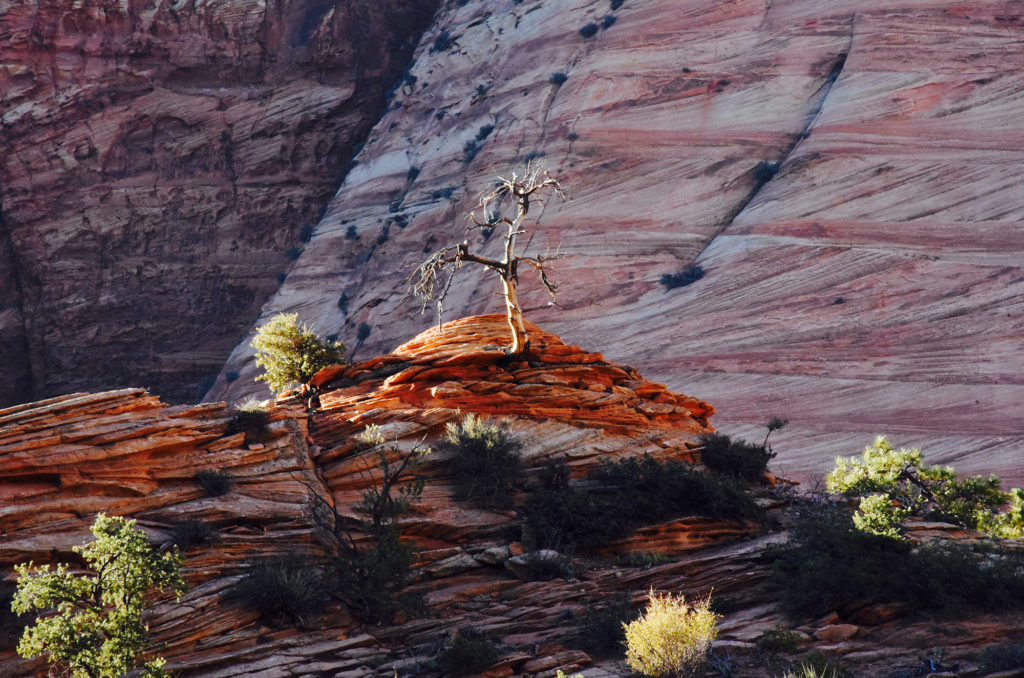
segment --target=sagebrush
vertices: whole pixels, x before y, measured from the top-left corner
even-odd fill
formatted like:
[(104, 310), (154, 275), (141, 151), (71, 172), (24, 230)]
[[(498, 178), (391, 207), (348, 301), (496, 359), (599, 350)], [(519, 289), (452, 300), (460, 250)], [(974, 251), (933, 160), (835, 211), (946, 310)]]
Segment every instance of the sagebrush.
[(645, 611), (637, 620), (624, 625), (626, 646), (626, 662), (634, 670), (647, 676), (672, 676), (678, 678), (685, 678), (698, 675), (706, 665), (707, 657), (712, 642), (717, 636), (718, 615), (710, 610), (710, 598), (706, 597), (689, 604), (683, 595), (659, 594), (651, 590)]
[(522, 443), (508, 431), (507, 427), (486, 420), (469, 413), (458, 424), (448, 423), (445, 438), (438, 446), (439, 451), (449, 452), (451, 456), (446, 465), (453, 475), (456, 497), (483, 508), (508, 508), (512, 503), (515, 489), (522, 479), (523, 463), (520, 454)]

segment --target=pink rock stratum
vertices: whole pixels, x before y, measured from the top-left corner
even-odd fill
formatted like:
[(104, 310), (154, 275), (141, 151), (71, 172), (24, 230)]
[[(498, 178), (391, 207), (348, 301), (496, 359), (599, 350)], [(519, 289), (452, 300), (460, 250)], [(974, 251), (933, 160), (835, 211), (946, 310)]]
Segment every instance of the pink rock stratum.
[[(776, 438), (777, 466), (786, 474), (806, 477), (827, 468), (836, 454), (855, 454), (877, 433), (888, 433), (897, 444), (922, 446), (928, 459), (972, 472), (999, 471), (1016, 484), (1024, 482), (1019, 456), (1024, 428), (1024, 187), (1024, 10), (1016, 2), (745, 0), (730, 3), (629, 0), (613, 11), (605, 0), (471, 1), (442, 7), (417, 49), (412, 86), (404, 86), (375, 130), (283, 287), (264, 307), (261, 322), (276, 312), (291, 311), (353, 345), (361, 322), (372, 328), (359, 356), (391, 349), (433, 321), (403, 296), (409, 271), (427, 251), (462, 239), (466, 213), (493, 176), (540, 156), (571, 192), (573, 201), (533, 210), (541, 225), (529, 244), (535, 254), (560, 246), (566, 257), (556, 266), (563, 307), (534, 312), (527, 317), (570, 342), (637, 366), (649, 377), (715, 404), (717, 428), (754, 437), (769, 416), (788, 416), (792, 425)], [(480, 272), (466, 269), (455, 283), (447, 317), (500, 310), (500, 302)], [(253, 366), (246, 338), (224, 368), (242, 375), (230, 384), (222, 376), (210, 398), (236, 398), (252, 390)], [(695, 262), (707, 273), (693, 285), (667, 290), (658, 280)], [(527, 307), (545, 302), (541, 288), (523, 283)], [(579, 31), (591, 23), (597, 30), (590, 38)]]

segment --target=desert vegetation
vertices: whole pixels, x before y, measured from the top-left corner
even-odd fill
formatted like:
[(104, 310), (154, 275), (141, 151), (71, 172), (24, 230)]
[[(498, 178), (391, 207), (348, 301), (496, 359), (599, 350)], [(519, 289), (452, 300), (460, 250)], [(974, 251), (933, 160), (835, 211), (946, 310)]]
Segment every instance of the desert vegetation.
[[(500, 281), (512, 341), (507, 351), (512, 355), (523, 355), (529, 351), (529, 340), (523, 320), (523, 310), (518, 297), (519, 270), (522, 265), (533, 267), (554, 302), (557, 296), (557, 287), (549, 278), (546, 264), (554, 255), (523, 256), (516, 254), (518, 236), (525, 234), (524, 226), (531, 207), (541, 202), (543, 194), (550, 193), (565, 198), (561, 185), (539, 165), (529, 164), (521, 176), (514, 172), (507, 178), (499, 177), (495, 188), (482, 196), (479, 202), (480, 216), (471, 212), (469, 229), (489, 233), (499, 226), (505, 226), (503, 255), (501, 259), (494, 259), (471, 252), (468, 241), (436, 251), (409, 277), (412, 282), (411, 292), (422, 301), (424, 311), (432, 303), (436, 308), (439, 324), (455, 273), (465, 263), (479, 264), (497, 274)], [(511, 202), (514, 216), (502, 216), (500, 211), (506, 202)], [(477, 139), (467, 143), (475, 156)]]
[(343, 363), (346, 347), (340, 342), (323, 340), (309, 327), (298, 321), (297, 314), (278, 314), (259, 328), (250, 345), (256, 349), (255, 363), (265, 371), (256, 378), (266, 382), (271, 389), (280, 394), (292, 386), (306, 384), (320, 370), (331, 365)]
[(717, 637), (717, 622), (719, 618), (710, 608), (710, 596), (690, 603), (682, 595), (660, 594), (651, 591), (645, 611), (638, 619), (625, 625), (626, 662), (634, 670), (646, 676), (669, 676), (675, 678), (688, 678), (702, 673), (712, 641)]
[[(28, 658), (44, 655), (54, 672), (76, 678), (102, 678), (125, 675), (140, 665), (140, 656), (149, 644), (142, 618), (147, 592), (156, 587), (182, 593), (186, 586), (178, 573), (182, 558), (176, 548), (161, 554), (149, 544), (146, 534), (132, 520), (99, 514), (92, 527), (93, 540), (73, 549), (88, 568), (88, 573), (75, 574), (70, 564), (36, 566), (31, 562), (14, 567), (19, 579), (10, 607), (18, 614), (40, 613), (34, 624), (25, 628), (17, 647), (18, 654)], [(155, 657), (141, 665), (142, 674), (148, 678), (167, 678), (164, 659)]]

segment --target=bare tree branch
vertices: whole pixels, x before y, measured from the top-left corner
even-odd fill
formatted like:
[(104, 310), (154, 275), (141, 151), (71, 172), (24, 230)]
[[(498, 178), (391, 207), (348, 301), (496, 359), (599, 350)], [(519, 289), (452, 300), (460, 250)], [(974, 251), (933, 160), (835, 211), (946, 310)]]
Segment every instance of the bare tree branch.
[[(541, 164), (530, 163), (521, 177), (513, 172), (509, 178), (499, 177), (495, 187), (480, 197), (478, 207), (482, 215), (482, 220), (475, 211), (468, 215), (470, 224), (466, 230), (491, 229), (503, 224), (507, 228), (504, 238), (503, 259), (497, 260), (470, 252), (468, 241), (441, 249), (430, 256), (410, 276), (410, 292), (422, 301), (422, 313), (430, 303), (435, 305), (440, 326), (445, 302), (455, 274), (464, 261), (479, 264), (495, 272), (500, 278), (512, 340), (509, 353), (515, 355), (525, 354), (530, 348), (517, 292), (519, 263), (524, 262), (536, 270), (542, 283), (553, 300), (547, 306), (556, 305), (557, 287), (548, 277), (546, 262), (559, 255), (526, 257), (516, 255), (517, 237), (528, 232), (522, 227), (532, 202), (543, 204), (541, 198), (542, 192), (550, 192), (566, 200), (565, 194), (559, 182), (548, 174)], [(512, 198), (515, 206), (515, 218), (501, 216), (496, 210), (505, 198)]]

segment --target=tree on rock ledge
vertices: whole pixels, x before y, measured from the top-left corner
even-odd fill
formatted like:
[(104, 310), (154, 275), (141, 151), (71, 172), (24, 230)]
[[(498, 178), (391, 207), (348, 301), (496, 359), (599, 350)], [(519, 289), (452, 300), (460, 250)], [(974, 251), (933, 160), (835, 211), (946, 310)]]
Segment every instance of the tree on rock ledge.
[[(536, 270), (544, 286), (552, 298), (549, 306), (555, 303), (557, 288), (548, 278), (545, 263), (558, 255), (529, 257), (515, 255), (516, 237), (524, 234), (523, 225), (533, 201), (539, 201), (542, 191), (552, 192), (564, 199), (565, 195), (557, 180), (552, 177), (539, 165), (528, 164), (522, 178), (513, 172), (508, 179), (500, 177), (495, 188), (481, 197), (479, 204), (483, 219), (478, 219), (475, 211), (471, 213), (469, 230), (479, 229), (486, 235), (500, 225), (505, 225), (503, 259), (492, 259), (470, 252), (468, 240), (456, 245), (443, 248), (430, 256), (409, 278), (414, 281), (411, 290), (423, 303), (423, 310), (432, 302), (436, 307), (440, 324), (444, 303), (456, 272), (465, 261), (480, 264), (496, 272), (501, 281), (512, 342), (508, 350), (509, 355), (523, 355), (529, 351), (529, 340), (523, 319), (523, 311), (516, 293), (519, 265), (526, 264)], [(515, 217), (500, 216), (495, 210), (507, 198), (515, 203)]]

